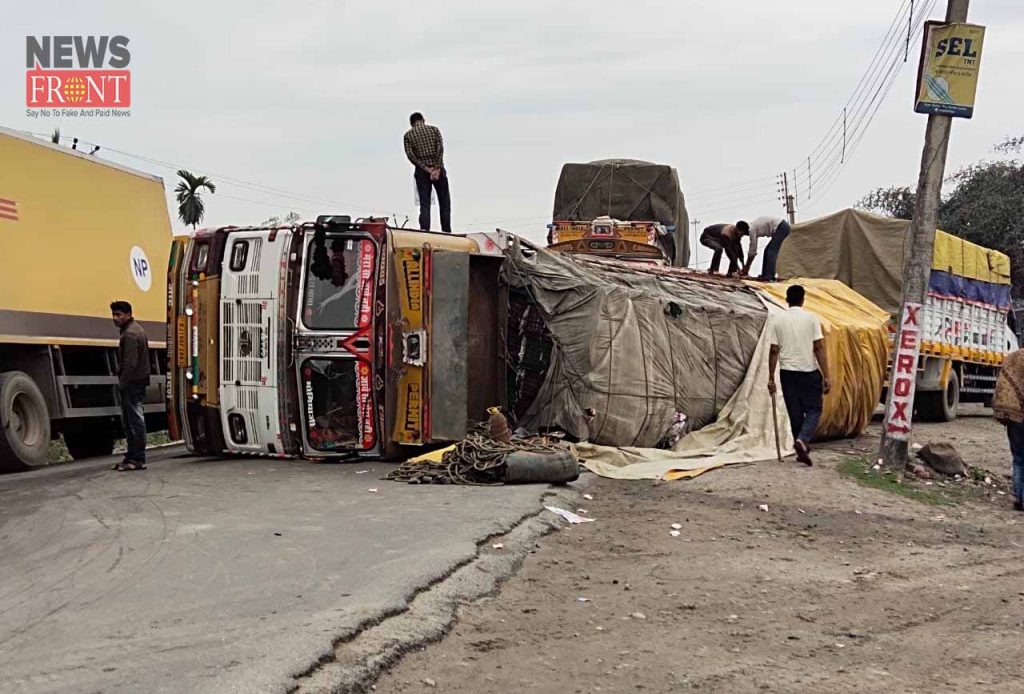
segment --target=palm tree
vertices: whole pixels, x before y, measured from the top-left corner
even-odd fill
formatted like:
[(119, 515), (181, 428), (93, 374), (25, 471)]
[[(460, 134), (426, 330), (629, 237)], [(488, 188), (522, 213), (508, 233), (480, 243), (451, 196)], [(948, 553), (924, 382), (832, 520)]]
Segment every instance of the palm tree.
[(200, 189), (207, 188), (211, 194), (215, 193), (215, 184), (206, 177), (201, 175), (197, 176), (186, 170), (180, 170), (176, 173), (181, 179), (175, 189), (176, 199), (179, 204), (178, 211), (179, 217), (185, 225), (191, 225), (194, 229), (202, 220), (205, 213), (205, 205), (200, 195)]

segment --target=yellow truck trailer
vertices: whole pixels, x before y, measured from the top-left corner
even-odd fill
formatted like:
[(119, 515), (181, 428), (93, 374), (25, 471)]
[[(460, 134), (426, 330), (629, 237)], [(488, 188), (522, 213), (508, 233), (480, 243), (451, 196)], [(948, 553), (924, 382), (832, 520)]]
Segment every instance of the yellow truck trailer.
[(109, 303), (114, 300), (128, 300), (150, 340), (153, 377), (147, 399), (147, 418), (154, 429), (164, 426), (166, 271), (171, 232), (162, 179), (0, 127), (0, 405), (0, 469), (18, 469), (47, 463), (50, 439), (62, 434), (71, 454), (77, 458), (107, 454), (122, 435), (116, 373), (118, 332), (111, 322)]

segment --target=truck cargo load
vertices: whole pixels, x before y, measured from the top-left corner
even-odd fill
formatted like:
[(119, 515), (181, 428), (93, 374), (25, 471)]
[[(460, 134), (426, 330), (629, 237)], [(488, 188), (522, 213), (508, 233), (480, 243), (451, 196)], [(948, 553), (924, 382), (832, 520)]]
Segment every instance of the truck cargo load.
[[(709, 276), (684, 269), (654, 266), (512, 246), (507, 252), (510, 299), (509, 352), (512, 363), (545, 365), (544, 381), (531, 393), (531, 401), (516, 412), (525, 428), (561, 427), (575, 437), (606, 446), (649, 448), (659, 445), (682, 414), (690, 431), (716, 422), (752, 370), (767, 367), (754, 359), (769, 311), (762, 285)], [(885, 313), (837, 281), (807, 280), (807, 309), (822, 317), (835, 387), (826, 399), (818, 438), (857, 435), (867, 426), (879, 395), (886, 351)], [(545, 341), (535, 329), (534, 340), (515, 341), (516, 336), (530, 330), (534, 307), (550, 336)], [(748, 427), (745, 402), (728, 409)], [(515, 308), (520, 296), (530, 304), (525, 315)], [(530, 375), (517, 373), (516, 383), (527, 384)], [(533, 355), (546, 344), (549, 354)], [(509, 402), (522, 400), (514, 393)]]
[(553, 210), (553, 222), (569, 221), (590, 222), (603, 216), (624, 222), (656, 222), (668, 229), (668, 234), (657, 240), (673, 266), (685, 266), (689, 261), (690, 251), (688, 237), (689, 220), (677, 172), (672, 166), (627, 159), (608, 159), (585, 163), (568, 163), (563, 166), (556, 189)]
[[(955, 417), (957, 404), (962, 401), (989, 402), (998, 370), (1006, 354), (1018, 345), (1007, 323), (1011, 307), (1010, 261), (1007, 255), (937, 230), (927, 294), (917, 387), (916, 410), (927, 419), (949, 420)], [(854, 209), (848, 209), (794, 226), (779, 255), (778, 269), (780, 277), (809, 277), (837, 279), (880, 306), (892, 316), (898, 311), (902, 288), (902, 272), (909, 221), (889, 218)]]

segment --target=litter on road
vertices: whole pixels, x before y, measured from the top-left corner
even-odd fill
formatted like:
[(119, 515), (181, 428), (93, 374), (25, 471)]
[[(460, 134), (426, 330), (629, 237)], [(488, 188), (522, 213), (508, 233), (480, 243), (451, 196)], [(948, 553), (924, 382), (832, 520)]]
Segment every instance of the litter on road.
[(547, 510), (560, 516), (571, 524), (578, 524), (588, 522), (592, 522), (596, 519), (582, 517), (570, 511), (558, 507), (550, 506), (544, 506)]

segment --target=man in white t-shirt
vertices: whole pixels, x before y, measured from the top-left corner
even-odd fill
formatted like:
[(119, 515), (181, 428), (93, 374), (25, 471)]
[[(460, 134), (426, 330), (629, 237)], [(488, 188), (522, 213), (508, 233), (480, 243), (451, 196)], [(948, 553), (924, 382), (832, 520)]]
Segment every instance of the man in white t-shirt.
[(773, 395), (776, 391), (775, 372), (780, 369), (779, 377), (795, 443), (797, 460), (811, 466), (810, 442), (821, 416), (823, 395), (828, 393), (831, 387), (821, 322), (817, 316), (802, 309), (806, 290), (798, 284), (787, 288), (786, 296), (789, 310), (771, 316), (768, 327), (770, 344), (768, 389)]
[(744, 275), (748, 274), (750, 269), (757, 254), (759, 239), (766, 238), (770, 239), (765, 248), (761, 272), (758, 278), (763, 281), (774, 281), (776, 277), (776, 263), (782, 244), (790, 233), (790, 225), (785, 219), (769, 216), (760, 216), (749, 224), (749, 242), (747, 258), (743, 270)]

